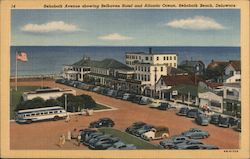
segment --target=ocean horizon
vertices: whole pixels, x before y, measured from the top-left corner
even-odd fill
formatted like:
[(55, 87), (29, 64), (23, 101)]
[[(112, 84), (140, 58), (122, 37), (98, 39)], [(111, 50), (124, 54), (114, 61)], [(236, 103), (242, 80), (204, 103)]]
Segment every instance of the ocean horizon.
[(150, 47), (152, 48), (152, 53), (177, 53), (178, 57), (178, 65), (184, 60), (200, 60), (204, 62), (206, 66), (213, 60), (221, 61), (236, 60), (240, 60), (240, 47), (234, 46), (175, 46), (11, 46), (11, 54), (10, 58), (11, 64), (11, 76), (15, 76), (15, 51), (23, 51), (27, 53), (28, 58), (27, 62), (18, 62), (18, 75), (22, 76), (31, 75), (59, 74), (62, 70), (64, 65), (69, 65), (74, 63), (80, 60), (84, 56), (88, 56), (94, 60), (102, 60), (106, 58), (112, 58), (117, 60), (125, 64), (125, 52), (144, 52), (148, 53)]

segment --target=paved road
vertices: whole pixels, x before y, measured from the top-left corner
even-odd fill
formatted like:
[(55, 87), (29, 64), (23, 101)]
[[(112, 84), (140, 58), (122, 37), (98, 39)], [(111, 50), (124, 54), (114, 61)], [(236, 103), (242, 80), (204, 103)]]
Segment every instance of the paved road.
[[(240, 133), (228, 128), (221, 128), (214, 125), (204, 126), (199, 126), (191, 119), (184, 117), (177, 116), (175, 110), (166, 111), (162, 111), (143, 106), (129, 102), (120, 100), (90, 92), (78, 89), (76, 89), (77, 94), (87, 94), (92, 96), (94, 100), (101, 103), (109, 105), (117, 109), (117, 110), (93, 113), (95, 114), (92, 116), (75, 116), (68, 124), (64, 121), (57, 121), (33, 123), (28, 125), (26, 124), (20, 125), (13, 122), (10, 123), (10, 145), (11, 149), (60, 149), (57, 144), (60, 134), (66, 134), (66, 132), (75, 128), (79, 129), (87, 128), (89, 123), (102, 117), (108, 117), (112, 118), (115, 122), (115, 129), (123, 130), (134, 122), (139, 121), (143, 121), (156, 126), (165, 126), (169, 127), (171, 135), (176, 135), (191, 128), (201, 128), (208, 131), (210, 133), (210, 137), (202, 140), (204, 143), (216, 145), (221, 148), (227, 148), (225, 149), (235, 148), (233, 149), (239, 148)], [(62, 149), (88, 149), (84, 146), (76, 146), (71, 142), (66, 142), (65, 146)], [(57, 84), (51, 81), (45, 81), (44, 85), (52, 87), (69, 88), (68, 86)], [(19, 85), (40, 86), (41, 82), (32, 82), (19, 82)], [(159, 140), (152, 142), (158, 144)]]

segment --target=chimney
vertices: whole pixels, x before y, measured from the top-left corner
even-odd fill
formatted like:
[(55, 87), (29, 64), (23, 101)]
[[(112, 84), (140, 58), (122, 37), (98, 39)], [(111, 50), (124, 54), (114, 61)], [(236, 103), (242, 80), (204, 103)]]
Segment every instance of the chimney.
[(149, 50), (149, 54), (152, 54), (152, 48), (150, 46)]

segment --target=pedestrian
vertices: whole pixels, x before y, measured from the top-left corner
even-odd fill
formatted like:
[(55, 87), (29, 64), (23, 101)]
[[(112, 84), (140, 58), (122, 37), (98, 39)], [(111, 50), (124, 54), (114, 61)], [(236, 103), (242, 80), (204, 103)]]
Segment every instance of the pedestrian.
[(78, 135), (77, 129), (75, 127), (74, 129), (71, 133), (71, 139), (77, 139)]
[(68, 114), (65, 120), (65, 122), (69, 122), (70, 120), (70, 116)]
[(64, 134), (60, 136), (58, 145), (60, 146), (58, 147), (63, 147), (63, 146), (65, 143), (65, 138)]
[(81, 135), (80, 132), (77, 138), (77, 145), (80, 146), (81, 142)]
[(67, 134), (67, 141), (70, 141), (71, 139), (71, 131), (68, 131)]

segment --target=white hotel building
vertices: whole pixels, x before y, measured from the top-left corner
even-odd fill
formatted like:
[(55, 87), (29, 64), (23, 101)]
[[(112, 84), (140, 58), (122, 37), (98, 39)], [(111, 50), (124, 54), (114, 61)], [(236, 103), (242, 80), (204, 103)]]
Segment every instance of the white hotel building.
[(172, 67), (177, 68), (177, 54), (175, 53), (152, 53), (150, 48), (149, 53), (139, 52), (132, 52), (126, 53), (126, 61), (125, 61), (128, 66), (133, 67), (136, 74), (136, 80), (142, 81), (142, 85), (154, 86), (157, 81), (159, 80), (162, 75), (167, 75), (167, 67)]

